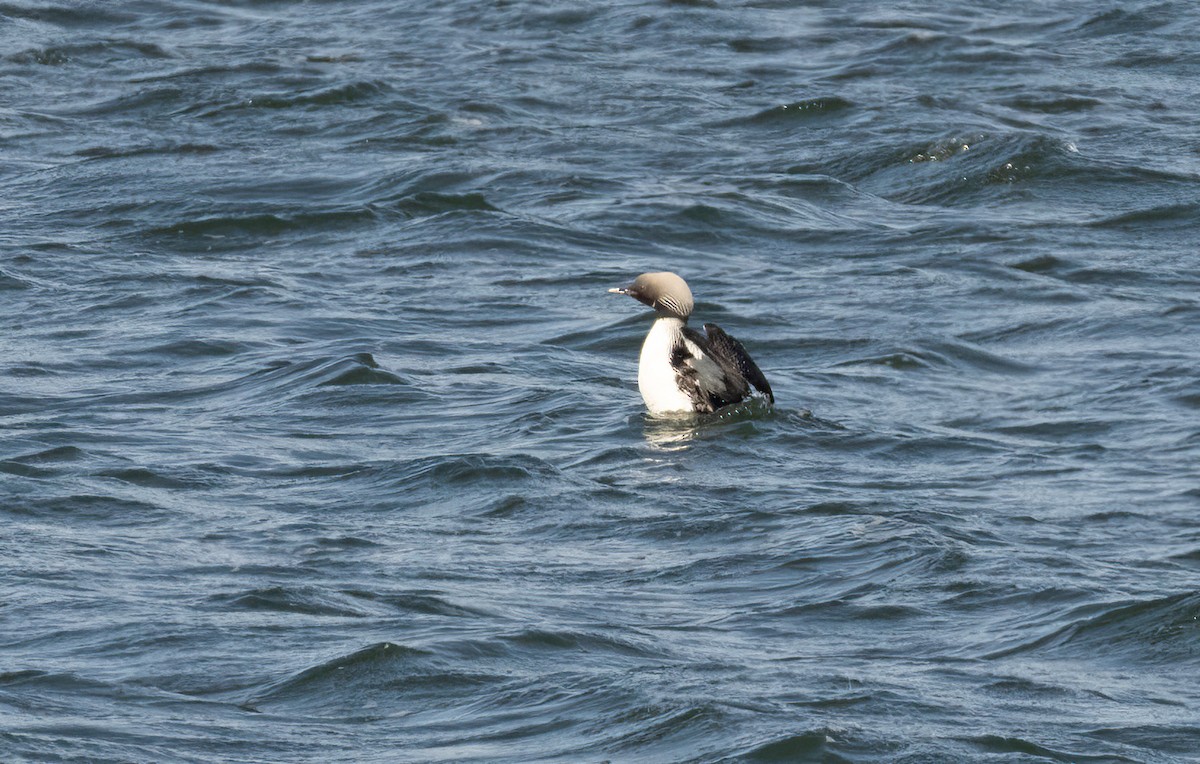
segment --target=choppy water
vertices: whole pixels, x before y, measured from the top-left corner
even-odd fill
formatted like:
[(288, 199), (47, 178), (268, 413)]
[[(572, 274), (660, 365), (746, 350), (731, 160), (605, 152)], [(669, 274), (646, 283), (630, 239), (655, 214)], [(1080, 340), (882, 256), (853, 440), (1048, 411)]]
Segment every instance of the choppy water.
[[(744, 761), (1186, 761), (1200, 753), (1200, 236), (1200, 10), (1190, 2), (660, 2), (52, 2), (0, 3), (0, 714), (4, 762)], [(676, 269), (693, 285), (699, 321), (716, 321), (744, 341), (775, 387), (778, 409), (690, 425), (647, 420), (633, 380), (647, 314), (604, 290), (648, 269)]]

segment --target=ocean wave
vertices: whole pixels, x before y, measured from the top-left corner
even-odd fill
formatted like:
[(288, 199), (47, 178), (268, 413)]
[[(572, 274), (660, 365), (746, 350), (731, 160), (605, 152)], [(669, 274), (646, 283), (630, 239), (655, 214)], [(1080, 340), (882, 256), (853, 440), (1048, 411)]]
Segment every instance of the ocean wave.
[[(275, 409), (294, 399), (309, 396), (331, 396), (353, 404), (355, 398), (377, 402), (378, 395), (373, 396), (365, 391), (387, 390), (380, 395), (396, 404), (426, 399), (427, 395), (407, 378), (382, 368), (370, 353), (363, 352), (343, 357), (322, 357), (304, 361), (281, 360), (249, 373), (226, 381), (192, 387), (153, 389), (92, 394), (67, 394), (54, 397), (53, 404), (58, 412), (99, 407), (108, 408), (132, 405), (140, 408), (166, 406), (179, 413), (187, 410), (192, 417), (199, 413), (229, 419), (256, 410)], [(0, 398), (0, 413), (30, 413), (48, 405), (49, 397), (42, 396), (27, 400)]]
[(300, 108), (323, 108), (367, 104), (375, 102), (392, 93), (393, 89), (389, 82), (382, 80), (363, 80), (314, 88), (288, 93), (281, 92), (249, 94), (234, 101), (213, 104), (209, 103), (189, 105), (184, 111), (188, 113), (194, 113), (203, 118), (212, 118), (243, 110), (254, 109), (281, 110)]
[[(14, 515), (116, 526), (127, 526), (138, 527), (155, 518), (164, 518), (172, 515), (169, 507), (129, 496), (120, 495), (76, 493), (72, 494), (12, 500), (2, 509), (7, 513)], [(53, 477), (49, 474), (37, 477)]]
[(36, 3), (22, 3), (2, 2), (0, 6), (0, 14), (11, 18), (71, 27), (75, 26), (83, 28), (127, 25), (137, 20), (135, 13), (106, 6), (58, 4), (48, 2)]
[(345, 589), (342, 593), (367, 602), (376, 603), (394, 612), (409, 614), (471, 619), (496, 616), (494, 612), (480, 606), (463, 604), (445, 596), (426, 592), (409, 592), (371, 591), (360, 589)]
[(1073, 142), (1042, 132), (981, 132), (945, 137), (924, 144), (916, 143), (905, 146), (872, 145), (864, 151), (791, 167), (788, 172), (830, 175), (862, 190), (900, 203), (954, 206), (975, 204), (1003, 189), (1031, 186), (1049, 189), (1123, 185), (1134, 181), (1168, 185), (1190, 180), (1188, 173), (1081, 153)]
[(195, 388), (164, 391), (147, 395), (160, 400), (184, 402), (211, 399), (223, 407), (240, 406), (256, 403), (276, 405), (282, 400), (292, 396), (316, 393), (323, 388), (385, 385), (409, 389), (413, 387), (413, 382), (383, 368), (370, 353), (363, 352), (339, 358), (322, 357), (304, 361), (280, 361), (262, 369), (229, 381)]
[(94, 473), (99, 477), (109, 478), (140, 487), (173, 490), (196, 490), (214, 487), (215, 482), (212, 475), (205, 471), (188, 468), (167, 468), (127, 467), (129, 468), (107, 469)]
[(764, 743), (759, 744), (741, 754), (738, 758), (748, 762), (794, 762), (807, 761), (840, 762), (850, 760), (837, 755), (830, 744), (834, 742), (833, 730), (820, 729), (786, 735)]
[(753, 125), (787, 126), (810, 121), (815, 118), (836, 115), (854, 108), (854, 103), (836, 96), (820, 97), (774, 106), (760, 111), (748, 117), (740, 118), (719, 124), (723, 126), (734, 126), (742, 124)]
[(498, 208), (489, 203), (482, 193), (447, 194), (427, 192), (420, 192), (391, 203), (392, 207), (403, 212), (410, 217), (420, 217), (451, 212), (500, 212)]
[(30, 48), (7, 56), (8, 61), (20, 64), (34, 64), (48, 66), (65, 66), (75, 64), (92, 64), (118, 57), (125, 59), (136, 57), (151, 59), (168, 59), (174, 57), (170, 51), (155, 43), (129, 39), (112, 38), (69, 44)]
[(1171, 24), (1179, 17), (1172, 7), (1172, 3), (1148, 3), (1136, 8), (1114, 8), (1096, 12), (1079, 21), (1069, 35), (1086, 38), (1099, 38), (1117, 35), (1122, 36), (1139, 33), (1147, 33)]
[(198, 143), (181, 143), (165, 142), (167, 143), (133, 146), (94, 146), (74, 151), (75, 155), (89, 159), (101, 160), (106, 159), (120, 159), (147, 156), (195, 155), (204, 155), (222, 151), (221, 147), (212, 144)]
[(310, 718), (340, 718), (375, 719), (414, 711), (437, 698), (493, 684), (502, 679), (487, 674), (457, 671), (442, 667), (433, 652), (389, 642), (380, 642), (307, 668), (256, 689), (241, 705), (247, 710), (275, 713), (304, 713)]
[(211, 595), (208, 600), (211, 604), (228, 608), (268, 612), (277, 612), (311, 616), (363, 618), (372, 614), (372, 609), (360, 607), (350, 598), (313, 587), (288, 587), (276, 585), (232, 594)]
[(348, 227), (376, 221), (379, 213), (369, 208), (311, 211), (286, 214), (264, 213), (236, 215), (222, 215), (180, 220), (167, 225), (148, 228), (141, 232), (141, 236), (213, 240), (220, 240), (229, 237), (244, 237), (257, 243), (264, 237), (275, 237), (285, 233), (307, 230), (325, 230), (331, 227)]
[(1164, 665), (1175, 665), (1193, 661), (1198, 657), (1197, 638), (1200, 633), (1200, 592), (1187, 592), (1166, 597), (1143, 599), (1105, 608), (1097, 615), (1085, 615), (1038, 638), (990, 653), (984, 657), (990, 660), (1006, 659), (1014, 656), (1037, 655), (1062, 658), (1085, 657), (1089, 660), (1124, 665), (1130, 661)]
[(1175, 227), (1190, 230), (1200, 213), (1200, 203), (1183, 203), (1181, 204), (1170, 204), (1125, 212), (1102, 218), (1091, 223), (1093, 227), (1104, 228), (1129, 227)]
[(902, 371), (941, 368), (959, 368), (1000, 374), (1022, 374), (1031, 372), (1034, 366), (991, 352), (972, 342), (945, 339), (925, 341), (921, 346), (865, 358), (840, 361), (835, 366), (878, 365), (886, 366)]
[(439, 485), (465, 485), (482, 482), (492, 486), (510, 481), (542, 480), (559, 475), (560, 471), (549, 463), (530, 455), (515, 455), (503, 456), (483, 453), (421, 458), (404, 466), (405, 479), (421, 478)]
[(1138, 759), (1116, 754), (1093, 755), (1076, 750), (1046, 746), (1026, 737), (989, 734), (991, 735), (966, 736), (959, 739), (970, 744), (985, 753), (993, 755), (1012, 755), (1016, 754), (1033, 757), (1039, 759), (1073, 764), (1077, 762), (1093, 762), (1097, 764), (1137, 764)]

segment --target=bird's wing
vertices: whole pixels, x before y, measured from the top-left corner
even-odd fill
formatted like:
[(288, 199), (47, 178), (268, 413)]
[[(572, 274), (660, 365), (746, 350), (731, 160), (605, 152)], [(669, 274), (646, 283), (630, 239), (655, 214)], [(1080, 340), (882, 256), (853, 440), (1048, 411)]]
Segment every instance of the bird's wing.
[(768, 381), (740, 342), (726, 333), (717, 324), (705, 323), (704, 328), (708, 343), (713, 353), (735, 369), (756, 389), (767, 396), (771, 403), (774, 404), (774, 396)]
[(741, 373), (724, 358), (722, 354), (711, 346), (708, 338), (691, 328), (685, 328), (680, 341), (673, 351), (671, 362), (681, 382), (697, 404), (697, 411), (713, 411), (724, 406), (742, 401), (749, 393), (749, 386)]

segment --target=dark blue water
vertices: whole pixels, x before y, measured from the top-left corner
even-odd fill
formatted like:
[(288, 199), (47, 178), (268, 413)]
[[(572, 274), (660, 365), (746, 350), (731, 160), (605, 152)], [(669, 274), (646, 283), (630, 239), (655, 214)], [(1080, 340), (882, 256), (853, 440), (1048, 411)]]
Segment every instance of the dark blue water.
[[(1177, 762), (1200, 758), (1200, 8), (1189, 2), (611, 2), (8, 2), (0, 11), (0, 761), (44, 762), (751, 761), (1001, 762)], [(647, 313), (604, 290), (658, 268), (682, 273), (698, 298), (696, 321), (715, 321), (744, 342), (776, 389), (777, 409), (691, 422), (648, 420), (634, 380)]]

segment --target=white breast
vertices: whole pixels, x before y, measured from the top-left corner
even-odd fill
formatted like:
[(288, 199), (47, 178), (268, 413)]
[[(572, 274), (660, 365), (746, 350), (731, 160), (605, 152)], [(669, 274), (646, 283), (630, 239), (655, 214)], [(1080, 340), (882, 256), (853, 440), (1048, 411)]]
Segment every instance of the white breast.
[(679, 388), (675, 371), (670, 362), (672, 349), (680, 339), (684, 325), (679, 318), (661, 317), (656, 319), (645, 339), (639, 361), (638, 386), (649, 412), (654, 415), (695, 411), (690, 397)]

